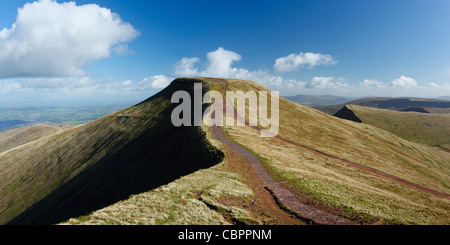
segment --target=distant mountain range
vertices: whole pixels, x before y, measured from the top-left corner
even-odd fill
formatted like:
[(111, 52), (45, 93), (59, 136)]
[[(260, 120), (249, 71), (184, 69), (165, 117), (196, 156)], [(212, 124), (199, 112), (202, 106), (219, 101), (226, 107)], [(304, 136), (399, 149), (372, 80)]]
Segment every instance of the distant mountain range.
[(441, 109), (450, 108), (450, 100), (434, 99), (419, 98), (399, 97), (368, 97), (370, 98), (365, 98), (354, 100), (339, 104), (329, 105), (314, 106), (315, 109), (319, 110), (328, 114), (333, 115), (347, 104), (356, 105), (374, 108), (394, 110), (402, 111), (415, 110), (423, 110), (423, 108), (428, 108)]
[(438, 97), (437, 99), (446, 100), (450, 100), (450, 96), (440, 96), (442, 97)]
[(296, 103), (307, 106), (315, 106), (328, 105), (339, 104), (347, 102), (356, 99), (356, 98), (347, 97), (343, 97), (330, 95), (296, 95), (294, 96), (284, 96), (284, 99), (285, 98)]
[[(284, 96), (284, 98), (299, 104), (312, 107), (321, 106), (325, 106), (343, 104), (357, 104), (364, 103), (367, 107), (370, 103), (373, 105), (381, 102), (380, 106), (387, 106), (382, 103), (391, 103), (392, 106), (397, 103), (403, 101), (407, 101), (403, 99), (414, 99), (416, 98), (398, 97), (376, 97), (372, 96), (366, 97), (348, 97), (329, 95), (296, 95), (292, 96)], [(450, 96), (443, 96), (435, 98), (430, 98), (418, 99), (424, 101), (429, 101), (426, 103), (430, 103), (433, 101), (444, 102), (445, 100), (450, 101)], [(396, 99), (398, 101), (392, 101)], [(418, 105), (420, 106), (424, 104)]]

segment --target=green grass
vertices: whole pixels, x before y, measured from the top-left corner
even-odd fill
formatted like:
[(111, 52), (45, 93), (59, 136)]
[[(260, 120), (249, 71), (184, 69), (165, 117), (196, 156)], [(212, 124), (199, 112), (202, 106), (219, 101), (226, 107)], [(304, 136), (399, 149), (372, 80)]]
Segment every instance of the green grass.
[(83, 216), (77, 218), (73, 218), (60, 224), (65, 225), (84, 225), (88, 224), (101, 225), (113, 224), (116, 225), (162, 225), (225, 225), (230, 224), (219, 212), (224, 212), (236, 219), (248, 222), (254, 220), (247, 211), (237, 207), (223, 205), (215, 200), (222, 196), (244, 197), (253, 196), (252, 190), (245, 186), (238, 175), (221, 170), (223, 164), (214, 167), (199, 171), (176, 180), (167, 185), (162, 186), (153, 190), (132, 196), (125, 200)]
[[(348, 210), (406, 224), (446, 224), (450, 223), (448, 209), (449, 201), (371, 173), (347, 165), (332, 159), (328, 159), (292, 146), (276, 139), (260, 138), (257, 131), (248, 127), (226, 127), (230, 134), (235, 140), (259, 155), (269, 160), (270, 164), (281, 177), (296, 184), (303, 191), (324, 202)], [(366, 124), (356, 123), (336, 118), (303, 106), (280, 99), (280, 136), (330, 155), (346, 159), (445, 193), (449, 193), (450, 159), (449, 153), (438, 149), (407, 141), (388, 132)], [(230, 88), (246, 91), (255, 89), (255, 84), (250, 81), (231, 80), (234, 84)], [(255, 90), (263, 90), (266, 88), (260, 87)]]
[(364, 123), (383, 129), (410, 141), (426, 144), (432, 146), (440, 146), (444, 148), (449, 149), (447, 145), (450, 143), (450, 114), (423, 113), (411, 112), (403, 112), (365, 107), (354, 105), (347, 105)]

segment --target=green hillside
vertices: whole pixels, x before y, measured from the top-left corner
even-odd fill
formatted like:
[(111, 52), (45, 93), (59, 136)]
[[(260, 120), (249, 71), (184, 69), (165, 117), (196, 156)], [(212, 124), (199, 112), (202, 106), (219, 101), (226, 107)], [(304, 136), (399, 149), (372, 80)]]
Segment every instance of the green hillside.
[(417, 112), (405, 112), (381, 109), (372, 108), (355, 105), (347, 105), (347, 108), (354, 112), (359, 119), (364, 123), (383, 129), (410, 141), (426, 144), (432, 146), (439, 146), (450, 150), (450, 114), (421, 113)]

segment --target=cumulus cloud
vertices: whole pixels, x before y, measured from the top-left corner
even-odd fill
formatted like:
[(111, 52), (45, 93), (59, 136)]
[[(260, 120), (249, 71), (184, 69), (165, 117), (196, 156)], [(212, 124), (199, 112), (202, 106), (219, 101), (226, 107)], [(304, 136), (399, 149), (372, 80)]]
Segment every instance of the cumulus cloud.
[(415, 79), (408, 77), (402, 75), (400, 78), (395, 79), (391, 82), (392, 86), (399, 87), (413, 87), (417, 86), (417, 83)]
[(207, 53), (207, 57), (208, 63), (206, 69), (200, 72), (197, 70), (199, 69), (194, 67), (196, 63), (200, 61), (200, 59), (196, 57), (190, 58), (185, 57), (175, 64), (175, 75), (184, 76), (205, 76), (226, 77), (230, 77), (234, 75), (240, 70), (232, 67), (232, 63), (241, 59), (241, 55), (220, 47), (216, 50)]
[(276, 59), (274, 66), (275, 70), (279, 72), (287, 72), (296, 71), (306, 66), (310, 69), (315, 66), (320, 65), (330, 65), (338, 63), (331, 55), (325, 55), (318, 53), (307, 52), (305, 53), (301, 52), (298, 54), (291, 54), (287, 56)]
[(305, 87), (308, 88), (314, 88), (329, 89), (333, 89), (350, 86), (346, 83), (344, 78), (339, 78), (335, 79), (334, 77), (313, 77), (312, 81), (311, 82), (306, 84)]
[(20, 83), (16, 82), (3, 82), (1, 83), (0, 84), (0, 94), (5, 95), (16, 92), (17, 91), (21, 89), (22, 89), (22, 87)]
[[(409, 88), (420, 87), (415, 79), (408, 77), (402, 75), (398, 78), (391, 80), (393, 81), (387, 82), (382, 82), (376, 79), (366, 79), (362, 82), (359, 83), (359, 86), (363, 88), (375, 88), (373, 89), (380, 88)], [(428, 83), (429, 87), (434, 87), (439, 86), (435, 83)]]
[(159, 75), (144, 79), (143, 82), (147, 82), (147, 81), (151, 82), (151, 87), (155, 89), (158, 89), (167, 87), (170, 83), (172, 79), (167, 77), (163, 75)]
[(234, 52), (226, 50), (221, 47), (219, 47), (216, 51), (210, 52), (207, 55), (207, 59), (208, 57), (209, 64), (207, 68), (204, 73), (207, 75), (212, 74), (213, 74), (220, 77), (227, 77), (231, 75), (232, 73), (236, 72), (236, 70), (231, 68), (231, 66), (233, 62), (241, 60), (241, 55), (238, 54)]
[(43, 77), (84, 76), (83, 68), (87, 65), (100, 59), (108, 57), (113, 53), (128, 53), (126, 43), (136, 38), (139, 34), (132, 25), (123, 21), (118, 14), (112, 12), (95, 4), (89, 4), (77, 6), (75, 2), (58, 3), (53, 0), (41, 0), (29, 3), (18, 9), (17, 21), (9, 28), (3, 28), (0, 32), (0, 77)]
[(174, 69), (174, 74), (178, 76), (193, 76), (212, 77), (235, 78), (251, 80), (257, 81), (266, 86), (281, 86), (284, 80), (283, 77), (271, 75), (268, 71), (262, 70), (250, 71), (246, 69), (232, 67), (233, 63), (241, 60), (241, 55), (235, 52), (226, 50), (220, 46), (218, 49), (207, 53), (207, 61), (206, 68), (202, 70), (195, 68), (195, 64), (201, 60), (197, 57), (189, 58), (186, 57), (177, 62)]
[(359, 86), (365, 88), (384, 88), (388, 86), (385, 83), (381, 82), (376, 79), (365, 79), (364, 81), (359, 83)]
[(107, 89), (114, 90), (137, 91), (145, 91), (161, 89), (167, 87), (173, 79), (173, 78), (165, 76), (166, 75), (156, 75), (149, 77), (145, 78), (138, 82), (134, 82), (130, 80), (128, 80), (121, 82), (111, 82), (104, 84)]
[(194, 68), (195, 63), (197, 63), (200, 59), (196, 57), (192, 57), (194, 58), (184, 58), (179, 61), (175, 64), (175, 71), (174, 71), (176, 75), (185, 76), (189, 77), (190, 76), (197, 76), (199, 73), (197, 68)]

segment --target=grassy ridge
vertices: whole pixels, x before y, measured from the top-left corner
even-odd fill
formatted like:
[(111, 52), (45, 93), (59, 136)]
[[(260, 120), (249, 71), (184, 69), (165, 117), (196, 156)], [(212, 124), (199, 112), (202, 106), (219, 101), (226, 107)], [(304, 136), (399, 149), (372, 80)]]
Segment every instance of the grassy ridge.
[(39, 139), (62, 131), (64, 127), (53, 126), (40, 124), (33, 126), (28, 126), (16, 129), (0, 132), (0, 153), (11, 149), (16, 147)]
[[(408, 224), (446, 224), (450, 222), (448, 208), (450, 201), (362, 170), (352, 167), (341, 162), (299, 149), (280, 140), (272, 138), (261, 138), (256, 130), (246, 127), (226, 127), (233, 138), (270, 162), (272, 168), (281, 178), (295, 183), (298, 188), (308, 193), (312, 196), (329, 204), (360, 213)], [(364, 165), (426, 187), (446, 193), (450, 193), (450, 153), (441, 150), (405, 140), (388, 132), (369, 125), (352, 122), (334, 117), (280, 98), (280, 130), (279, 135), (292, 141), (331, 155)], [(230, 89), (248, 91), (268, 90), (253, 81), (231, 80)]]

